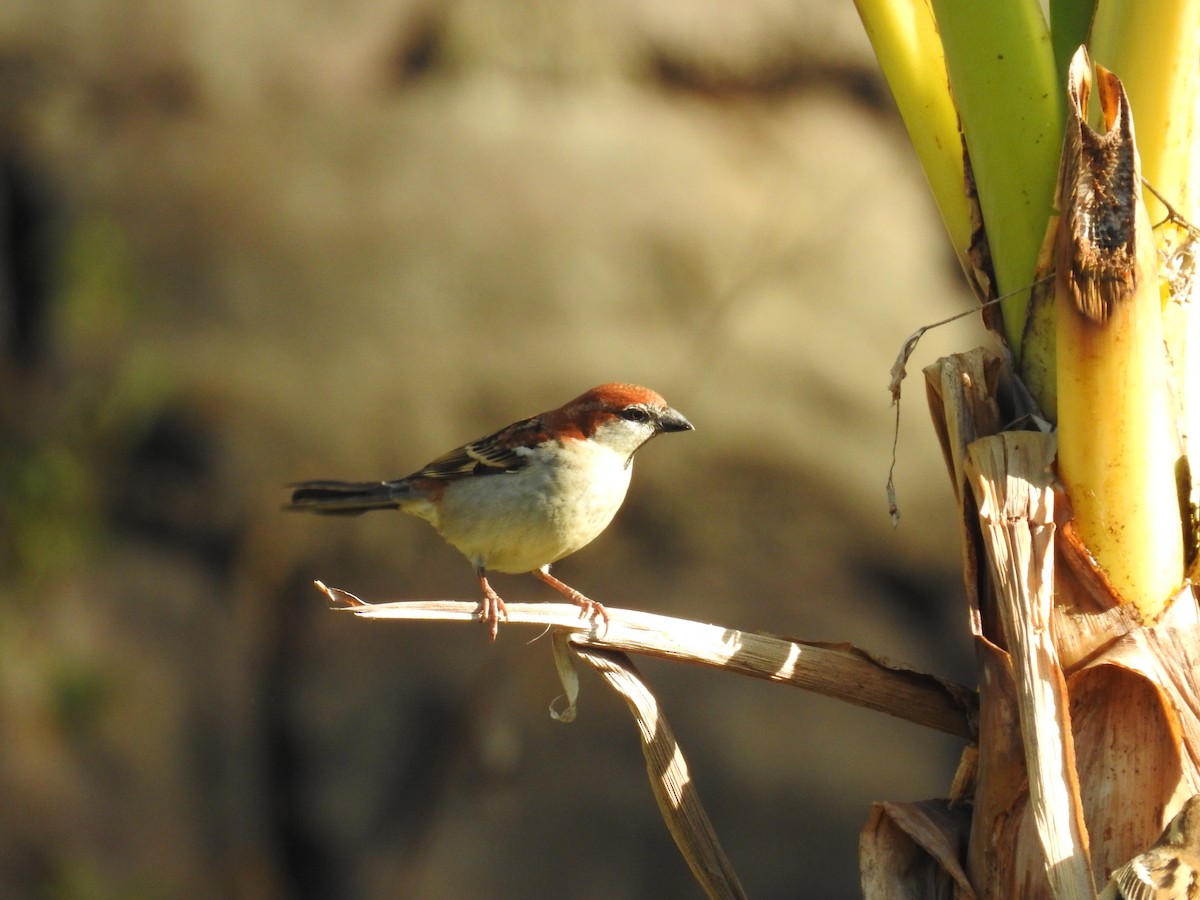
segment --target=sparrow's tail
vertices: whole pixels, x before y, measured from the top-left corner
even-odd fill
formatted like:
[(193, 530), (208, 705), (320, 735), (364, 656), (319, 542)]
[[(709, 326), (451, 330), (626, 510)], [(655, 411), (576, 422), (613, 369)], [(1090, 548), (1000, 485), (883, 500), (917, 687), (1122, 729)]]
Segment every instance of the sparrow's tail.
[(397, 509), (400, 505), (394, 492), (395, 484), (387, 482), (364, 482), (354, 483), (335, 481), (311, 481), (289, 485), (293, 490), (290, 504), (284, 509), (310, 512), (327, 515), (356, 515), (373, 509)]

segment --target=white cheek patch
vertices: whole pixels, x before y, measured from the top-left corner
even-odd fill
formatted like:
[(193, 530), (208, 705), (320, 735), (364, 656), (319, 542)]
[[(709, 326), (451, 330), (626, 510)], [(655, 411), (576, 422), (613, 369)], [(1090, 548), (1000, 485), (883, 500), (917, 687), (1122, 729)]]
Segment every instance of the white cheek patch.
[(655, 434), (654, 429), (646, 424), (630, 422), (622, 419), (614, 419), (599, 426), (592, 437), (594, 441), (617, 453), (627, 460), (645, 443)]

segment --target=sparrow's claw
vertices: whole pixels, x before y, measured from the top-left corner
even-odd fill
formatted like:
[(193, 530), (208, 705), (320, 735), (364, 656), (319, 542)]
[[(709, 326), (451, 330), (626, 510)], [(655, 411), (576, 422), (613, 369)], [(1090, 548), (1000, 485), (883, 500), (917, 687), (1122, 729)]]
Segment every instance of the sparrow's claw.
[(580, 618), (594, 619), (599, 618), (602, 622), (606, 631), (610, 621), (609, 614), (602, 604), (583, 595), (579, 594), (578, 598), (572, 597), (573, 600), (581, 606)]
[(544, 570), (535, 570), (535, 575), (567, 597), (581, 607), (580, 618), (599, 619), (603, 622), (603, 631), (607, 631), (611, 618), (602, 604), (587, 597), (577, 590), (554, 577)]
[(480, 614), (481, 621), (489, 625), (491, 642), (496, 640), (501, 619), (508, 621), (508, 615), (505, 603), (489, 584), (481, 571), (479, 576), (483, 593), (483, 597)]

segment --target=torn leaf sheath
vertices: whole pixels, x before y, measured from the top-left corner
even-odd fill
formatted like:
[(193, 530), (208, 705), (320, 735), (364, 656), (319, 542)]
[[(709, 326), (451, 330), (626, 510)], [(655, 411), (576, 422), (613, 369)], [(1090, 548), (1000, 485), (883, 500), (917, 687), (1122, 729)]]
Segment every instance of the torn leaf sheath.
[(1093, 323), (1106, 324), (1117, 305), (1132, 301), (1139, 285), (1138, 242), (1153, 240), (1148, 228), (1143, 233), (1136, 210), (1140, 201), (1139, 166), (1135, 147), (1132, 116), (1123, 92), (1111, 93), (1110, 74), (1100, 69), (1101, 95), (1116, 100), (1116, 106), (1105, 108), (1107, 130), (1103, 135), (1090, 128), (1083, 116), (1090, 91), (1089, 78), (1070, 79), (1070, 105), (1058, 191), (1057, 204), (1063, 215), (1057, 266), (1061, 294), (1070, 298), (1079, 314)]

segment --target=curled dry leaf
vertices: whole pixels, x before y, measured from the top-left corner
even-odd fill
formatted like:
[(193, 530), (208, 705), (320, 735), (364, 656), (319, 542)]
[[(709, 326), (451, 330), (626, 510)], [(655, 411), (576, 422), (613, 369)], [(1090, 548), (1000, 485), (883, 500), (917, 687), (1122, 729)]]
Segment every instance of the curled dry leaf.
[(595, 668), (608, 684), (626, 701), (637, 725), (651, 787), (665, 823), (698, 882), (710, 898), (744, 898), (745, 894), (735, 873), (723, 851), (691, 778), (685, 757), (656, 698), (630, 659), (623, 653), (597, 649), (576, 647), (575, 652)]
[(1161, 828), (1163, 811), (1172, 804), (1181, 776), (1177, 716), (1157, 687), (1137, 672), (1112, 664), (1100, 663), (1075, 674), (1070, 681), (1071, 713), (1079, 771), (1088, 774), (1082, 800), (1092, 837), (1092, 854), (1096, 883), (1104, 884), (1113, 867), (1138, 852)]
[(874, 900), (910, 900), (914, 898), (955, 898), (959, 900), (975, 900), (976, 895), (961, 864), (970, 828), (970, 807), (950, 805), (945, 801), (922, 801), (911, 803), (880, 802), (875, 804), (860, 836), (860, 863), (863, 893)]

